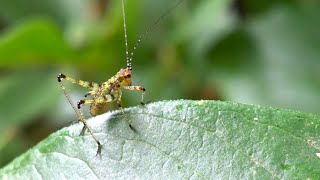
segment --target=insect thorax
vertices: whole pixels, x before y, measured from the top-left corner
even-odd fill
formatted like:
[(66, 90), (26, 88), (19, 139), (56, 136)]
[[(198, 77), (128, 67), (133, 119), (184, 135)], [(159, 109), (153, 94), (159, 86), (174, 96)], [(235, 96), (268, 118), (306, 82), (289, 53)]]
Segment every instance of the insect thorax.
[(132, 68), (129, 67), (122, 69), (114, 76), (107, 81), (103, 83), (100, 87), (96, 89), (92, 99), (94, 100), (90, 107), (90, 114), (94, 116), (101, 114), (107, 111), (108, 109), (108, 102), (119, 101), (121, 100), (122, 90), (125, 86), (131, 86), (131, 69)]

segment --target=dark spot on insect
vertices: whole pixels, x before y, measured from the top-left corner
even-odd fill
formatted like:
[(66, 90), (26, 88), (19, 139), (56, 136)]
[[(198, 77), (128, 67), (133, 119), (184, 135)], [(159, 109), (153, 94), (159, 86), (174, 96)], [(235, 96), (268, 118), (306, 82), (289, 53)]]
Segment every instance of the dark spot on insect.
[(85, 102), (85, 100), (79, 100), (77, 104), (78, 109), (81, 109), (81, 104), (84, 104)]
[(131, 74), (129, 74), (128, 73), (127, 78), (131, 78)]
[(89, 82), (88, 86), (89, 84), (89, 87), (93, 87), (93, 86), (92, 82)]
[(142, 86), (142, 90), (145, 91), (145, 88), (143, 87)]
[(61, 83), (62, 78), (63, 79), (67, 77), (65, 75), (60, 73), (57, 77), (59, 83), (60, 81)]
[(84, 96), (86, 98), (89, 94), (90, 96), (90, 92), (92, 91), (87, 92)]
[(112, 94), (110, 94), (113, 101), (115, 98), (113, 94)]

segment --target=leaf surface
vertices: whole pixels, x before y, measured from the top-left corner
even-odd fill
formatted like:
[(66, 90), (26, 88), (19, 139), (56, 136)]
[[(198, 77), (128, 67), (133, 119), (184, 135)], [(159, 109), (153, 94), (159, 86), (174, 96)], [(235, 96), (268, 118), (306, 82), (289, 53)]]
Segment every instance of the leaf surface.
[[(83, 126), (79, 123), (64, 128), (50, 136), (5, 167), (0, 172), (1, 179), (5, 178), (14, 179), (56, 179), (60, 178), (77, 179), (81, 178), (90, 179), (118, 178), (127, 179), (137, 178), (142, 179), (148, 178), (185, 179), (237, 179), (260, 178), (289, 179), (295, 178), (304, 179), (316, 179), (320, 173), (320, 160), (316, 153), (320, 152), (319, 126), (320, 122), (319, 116), (292, 111), (226, 102), (214, 101), (199, 101), (180, 100), (176, 101), (166, 101), (125, 109), (125, 116), (119, 111), (111, 112), (92, 118), (88, 121), (95, 134), (103, 145), (101, 158), (95, 156), (97, 146), (90, 135), (78, 136)], [(129, 119), (136, 132), (132, 131), (127, 124)]]

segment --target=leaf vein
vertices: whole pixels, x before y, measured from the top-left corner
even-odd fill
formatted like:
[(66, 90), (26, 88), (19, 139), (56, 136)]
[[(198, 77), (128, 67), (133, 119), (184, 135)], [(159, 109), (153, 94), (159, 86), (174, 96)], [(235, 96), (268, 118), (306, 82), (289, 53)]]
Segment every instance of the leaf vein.
[(189, 169), (190, 172), (192, 172), (192, 174), (195, 174), (203, 179), (206, 179), (203, 176), (192, 168), (187, 166), (184, 164), (183, 164), (181, 160), (172, 156), (165, 152), (155, 145), (149, 142), (141, 140), (135, 139), (124, 139), (127, 141), (132, 141), (139, 142), (143, 144), (147, 145), (154, 148), (162, 154), (166, 156), (170, 159), (171, 159), (175, 162), (184, 167), (187, 169)]
[(96, 177), (98, 179), (100, 179), (96, 172), (91, 167), (87, 162), (81, 159), (69, 156), (63, 153), (59, 152), (54, 152), (44, 153), (42, 152), (40, 153), (47, 156), (51, 154), (53, 155), (55, 154), (59, 154), (68, 158), (71, 159), (77, 160), (84, 163)]
[(273, 176), (279, 179), (282, 179), (276, 175), (276, 173), (263, 166), (260, 162), (252, 160), (249, 155), (242, 151), (234, 145), (233, 144), (228, 142), (222, 138), (217, 135), (215, 131), (208, 128), (203, 127), (193, 124), (182, 121), (177, 120), (165, 117), (162, 117), (154, 114), (144, 113), (136, 113), (134, 114), (146, 115), (154, 117), (161, 119), (169, 120), (170, 121), (179, 122), (190, 126), (191, 127), (197, 128), (202, 130), (210, 132), (215, 136), (225, 143), (226, 144), (238, 151), (247, 157), (254, 164), (259, 166), (263, 168), (267, 171)]
[(33, 163), (32, 166), (35, 171), (41, 178), (42, 179), (44, 179), (42, 175), (35, 165)]

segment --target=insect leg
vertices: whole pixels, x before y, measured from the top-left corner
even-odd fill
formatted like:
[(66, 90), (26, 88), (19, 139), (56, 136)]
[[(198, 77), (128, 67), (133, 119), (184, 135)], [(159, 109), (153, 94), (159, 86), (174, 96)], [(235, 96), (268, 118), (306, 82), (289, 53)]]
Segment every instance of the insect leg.
[(125, 86), (124, 88), (129, 90), (133, 90), (142, 91), (141, 100), (140, 104), (141, 103), (142, 105), (146, 104), (142, 101), (144, 100), (145, 88), (141, 86)]
[(64, 85), (62, 81), (61, 81), (65, 76), (61, 74), (59, 74), (58, 77), (58, 81), (60, 85), (60, 86), (64, 93), (69, 103), (72, 107), (75, 112), (78, 116), (78, 117), (81, 122), (85, 122), (85, 118), (84, 117), (75, 106), (72, 101), (70, 96)]
[(125, 116), (125, 114), (122, 107), (121, 102), (122, 93), (120, 91), (117, 98), (117, 104), (119, 108), (122, 112), (124, 114)]
[(118, 106), (122, 113), (128, 121), (130, 129), (135, 132), (137, 131), (132, 127), (131, 122), (130, 118), (129, 120), (128, 118), (123, 110), (121, 103), (121, 101), (122, 93), (120, 92), (117, 98), (117, 102)]
[[(79, 100), (77, 104), (78, 111), (83, 118), (84, 116), (81, 108), (81, 104), (89, 104), (93, 102), (93, 100)], [(84, 134), (88, 127), (85, 125), (84, 126), (80, 134), (81, 136), (84, 135)], [(84, 118), (83, 119), (83, 120), (80, 119), (81, 122), (86, 122)]]
[(84, 118), (84, 117), (81, 107), (81, 104), (89, 104), (95, 102), (92, 100), (79, 100), (77, 104), (79, 115), (80, 113), (80, 117), (83, 117), (82, 121), (80, 118), (80, 120), (84, 125), (84, 126), (80, 134), (81, 135), (83, 135), (87, 129), (98, 145), (98, 147), (96, 155), (100, 155), (101, 157), (101, 152), (102, 146), (101, 144), (97, 139), (88, 125)]
[(60, 74), (59, 73), (58, 80), (60, 85), (69, 103), (72, 107), (78, 116), (79, 120), (83, 123), (84, 126), (82, 131), (86, 130), (84, 129), (88, 129), (88, 130), (94, 139), (95, 141), (98, 145), (97, 154), (95, 155), (100, 155), (101, 157), (101, 152), (102, 146), (101, 144), (94, 135), (85, 120), (83, 113), (76, 108), (71, 99), (68, 92), (65, 87), (61, 80), (65, 77), (67, 77)]
[(82, 86), (89, 89), (93, 89), (92, 90), (97, 88), (100, 86), (97, 83), (84, 81), (80, 80), (77, 80), (65, 75), (60, 73), (57, 78), (58, 78), (59, 83), (60, 82), (64, 79), (71, 82)]
[(95, 91), (91, 91), (87, 92), (84, 96), (86, 98), (88, 98), (86, 97), (90, 95), (91, 96), (95, 94), (97, 92)]
[(95, 101), (93, 100), (79, 100), (77, 104), (77, 107), (80, 111), (81, 109), (81, 105), (84, 104), (91, 104)]

